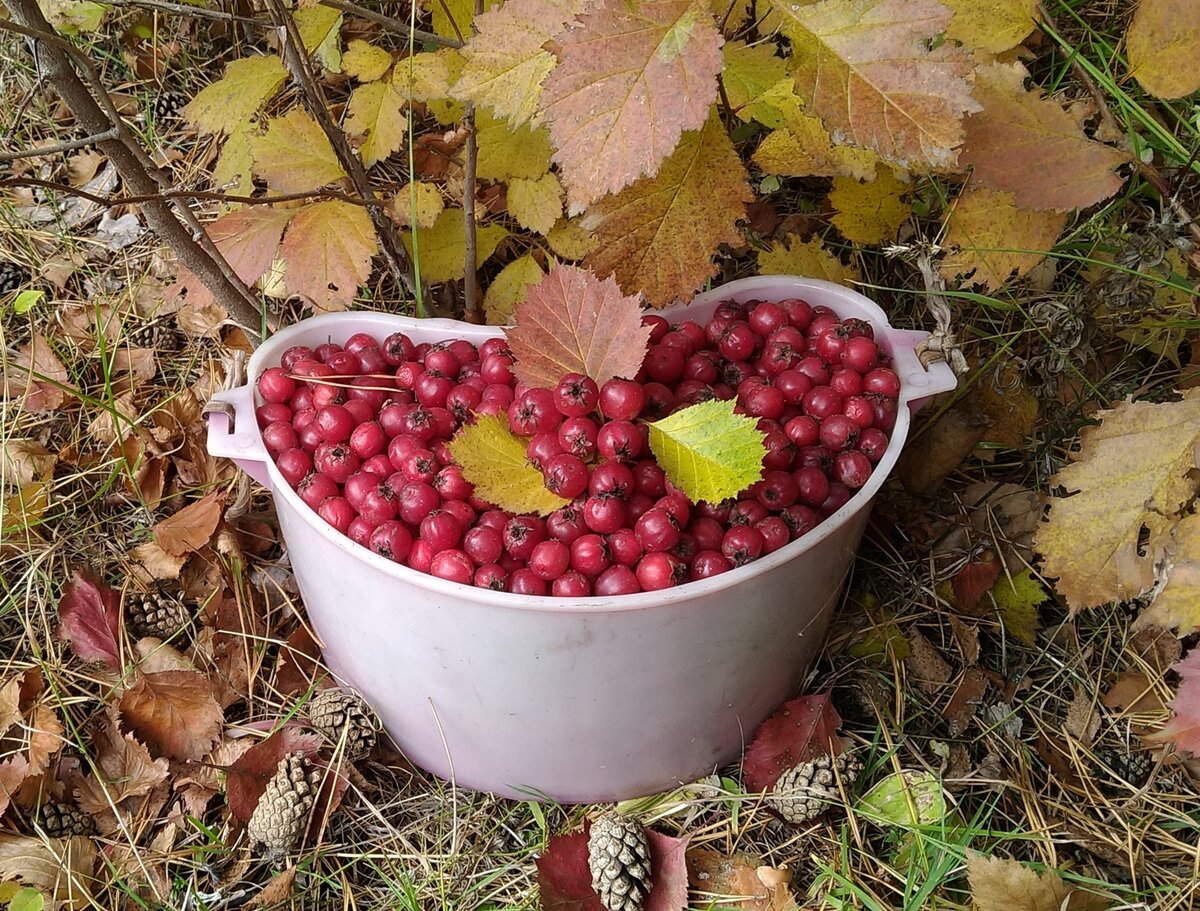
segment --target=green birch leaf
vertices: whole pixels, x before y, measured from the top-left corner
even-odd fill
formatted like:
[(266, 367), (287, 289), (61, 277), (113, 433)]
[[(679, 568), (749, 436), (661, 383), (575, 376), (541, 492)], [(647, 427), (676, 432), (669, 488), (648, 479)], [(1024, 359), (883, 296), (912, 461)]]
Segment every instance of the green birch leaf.
[(734, 401), (713, 400), (684, 408), (661, 420), (649, 424), (651, 449), (670, 480), (694, 501), (718, 502), (736, 495), (759, 479), (765, 454), (764, 434), (756, 428), (757, 419), (734, 414)]

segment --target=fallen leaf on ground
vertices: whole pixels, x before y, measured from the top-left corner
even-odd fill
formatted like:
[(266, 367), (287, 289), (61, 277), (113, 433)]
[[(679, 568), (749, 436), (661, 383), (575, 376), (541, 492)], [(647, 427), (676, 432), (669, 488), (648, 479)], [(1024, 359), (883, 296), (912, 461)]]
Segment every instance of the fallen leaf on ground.
[(1138, 616), (1138, 625), (1154, 625), (1175, 629), (1180, 637), (1189, 635), (1200, 628), (1200, 514), (1192, 514), (1182, 518), (1172, 531), (1170, 541), (1166, 547), (1166, 566), (1161, 570), (1166, 576), (1166, 583), (1148, 607)]
[(830, 692), (805, 696), (787, 702), (758, 727), (746, 751), (743, 767), (743, 775), (747, 791), (768, 791), (783, 773), (800, 763), (825, 755), (837, 756), (845, 749), (836, 731), (843, 721), (833, 706)]
[(912, 770), (904, 770), (891, 774), (880, 781), (859, 799), (855, 809), (867, 815), (879, 825), (895, 825), (907, 827), (936, 824), (946, 817), (946, 801), (939, 778), (931, 773)]
[(758, 273), (764, 275), (780, 274), (819, 278), (845, 285), (861, 280), (861, 274), (856, 265), (846, 265), (832, 252), (826, 248), (817, 236), (803, 242), (795, 235), (788, 235), (781, 241), (772, 244), (769, 250), (759, 253), (757, 257)]
[(972, 616), (979, 616), (977, 609), (982, 596), (989, 591), (1002, 573), (1002, 567), (995, 553), (989, 551), (984, 554), (982, 559), (968, 563), (961, 568), (951, 579), (951, 585), (957, 604), (963, 611)]
[(219, 736), (224, 719), (221, 709), (214, 698), (212, 685), (205, 675), (194, 671), (171, 670), (139, 675), (134, 683), (122, 695), (119, 703), (122, 723), (134, 732), (156, 754), (179, 760), (196, 759), (208, 752)]
[(967, 728), (970, 721), (978, 711), (987, 689), (987, 676), (976, 668), (968, 668), (964, 673), (950, 700), (942, 711), (942, 717), (946, 719), (950, 736), (958, 738)]
[(96, 884), (93, 876), (97, 855), (97, 847), (91, 838), (79, 836), (67, 838), (45, 838), (0, 834), (0, 881), (15, 881), (38, 890), (64, 909), (79, 909), (94, 907), (91, 898), (93, 888)]
[(49, 479), (58, 460), (56, 456), (35, 440), (25, 439), (0, 439), (0, 479), (5, 483), (21, 486)]
[(1189, 0), (1140, 0), (1126, 35), (1131, 75), (1150, 93), (1162, 98), (1181, 98), (1200, 89), (1200, 67), (1196, 67), (1195, 52), (1200, 43), (1200, 6)]
[(992, 589), (992, 596), (1003, 619), (1006, 631), (1019, 641), (1030, 647), (1035, 645), (1040, 623), (1038, 607), (1049, 600), (1049, 594), (1031, 570), (1026, 569), (1010, 577), (1003, 575), (997, 578)]
[(214, 492), (197, 501), (189, 504), (170, 517), (161, 521), (154, 527), (155, 541), (166, 552), (176, 557), (198, 550), (209, 542), (220, 521), (225, 500), (224, 493)]
[(967, 186), (945, 216), (946, 233), (942, 245), (952, 251), (941, 261), (940, 272), (948, 280), (961, 276), (969, 283), (983, 286), (986, 290), (995, 290), (1008, 282), (1011, 277), (1021, 277), (1033, 269), (1053, 246), (1066, 223), (1067, 214), (1018, 208), (1011, 193)]
[(72, 384), (67, 370), (44, 336), (35, 332), (29, 342), (21, 346), (15, 355), (7, 363), (2, 375), (3, 398), (10, 401), (20, 401), (20, 405), (24, 410), (34, 413), (54, 412), (62, 407), (68, 396), (76, 391)]
[(1068, 708), (1063, 728), (1076, 739), (1084, 744), (1089, 745), (1093, 742), (1100, 728), (1101, 720), (1093, 698), (1083, 687), (1076, 687), (1073, 698)]
[(851, 177), (835, 176), (827, 201), (836, 210), (831, 220), (847, 240), (862, 244), (875, 244), (894, 239), (900, 227), (911, 213), (912, 205), (903, 199), (912, 189), (906, 174), (902, 180), (893, 168), (880, 164), (875, 171), (874, 180), (863, 182)]
[(96, 764), (95, 774), (85, 779), (78, 789), (78, 800), (80, 807), (89, 813), (98, 814), (108, 812), (113, 804), (119, 805), (128, 798), (145, 795), (168, 778), (169, 764), (166, 758), (152, 759), (148, 750), (130, 734), (124, 734), (119, 730), (115, 712), (110, 708), (103, 721), (93, 728), (91, 738), (92, 750), (89, 754)]
[(226, 785), (228, 805), (231, 813), (242, 822), (248, 822), (268, 783), (286, 754), (297, 752), (309, 757), (315, 756), (323, 743), (320, 736), (293, 725), (284, 727), (264, 740), (248, 749), (226, 769)]
[(986, 856), (970, 851), (967, 858), (967, 876), (978, 911), (1100, 911), (1110, 904), (1099, 896), (1073, 888), (1063, 881), (1056, 871), (1049, 870), (1039, 873), (1013, 859)]
[(930, 494), (969, 456), (976, 446), (985, 436), (992, 422), (990, 417), (969, 399), (962, 399), (934, 420), (933, 424), (905, 447), (897, 467), (897, 474), (906, 488), (915, 493)]
[(751, 854), (741, 852), (728, 855), (711, 848), (695, 848), (687, 852), (689, 885), (707, 904), (740, 911), (798, 911), (798, 907), (788, 887), (791, 871), (780, 871), (763, 864), (762, 859)]
[[(538, 879), (542, 911), (606, 911), (592, 887), (587, 857), (587, 826), (583, 832), (552, 837), (546, 851), (537, 859)], [(643, 905), (645, 911), (683, 911), (687, 903), (688, 874), (685, 854), (688, 838), (673, 838), (652, 830), (647, 830), (652, 862), (651, 876), (652, 888)]]
[(298, 869), (293, 865), (276, 874), (272, 878), (244, 907), (248, 911), (259, 909), (273, 908), (284, 903), (291, 898)]
[(86, 661), (101, 661), (114, 671), (121, 667), (119, 640), (120, 636), (121, 616), (118, 594), (89, 570), (77, 570), (65, 587), (59, 606), (59, 635), (70, 643), (77, 656)]
[(279, 652), (274, 683), (275, 690), (284, 695), (291, 695), (307, 691), (322, 673), (319, 663), (320, 659), (320, 647), (313, 637), (307, 624), (302, 624), (289, 636)]
[(1173, 717), (1161, 731), (1145, 738), (1155, 742), (1170, 741), (1180, 748), (1200, 757), (1200, 648), (1194, 648), (1184, 659), (1172, 668), (1180, 676), (1180, 684), (1175, 697), (1167, 704), (1173, 710)]
[(909, 655), (904, 659), (908, 676), (926, 693), (935, 693), (950, 680), (952, 670), (937, 648), (918, 630), (913, 629), (908, 633)]

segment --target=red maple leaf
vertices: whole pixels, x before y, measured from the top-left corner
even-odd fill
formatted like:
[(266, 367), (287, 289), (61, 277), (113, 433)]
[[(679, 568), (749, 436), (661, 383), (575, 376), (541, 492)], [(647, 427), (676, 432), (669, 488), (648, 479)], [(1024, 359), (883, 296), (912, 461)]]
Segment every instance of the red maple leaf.
[(992, 588), (1001, 573), (1001, 564), (996, 556), (992, 555), (989, 559), (978, 562), (969, 563), (962, 567), (951, 580), (952, 589), (959, 606), (965, 611), (974, 611), (983, 595)]
[(89, 570), (77, 570), (65, 587), (59, 606), (59, 636), (69, 642), (77, 656), (86, 661), (101, 661), (115, 671), (121, 667), (119, 639), (121, 620), (118, 594)]
[(1179, 748), (1190, 752), (1195, 756), (1200, 756), (1200, 648), (1193, 648), (1182, 661), (1171, 668), (1179, 674), (1181, 682), (1175, 697), (1169, 704), (1175, 715), (1163, 729), (1145, 738), (1154, 741), (1171, 741)]
[[(587, 857), (588, 825), (582, 832), (551, 838), (547, 851), (537, 860), (539, 886), (542, 911), (606, 911), (592, 887)], [(685, 855), (688, 839), (671, 837), (649, 829), (648, 834), (652, 863), (651, 878), (652, 888), (645, 902), (645, 911), (682, 911), (687, 902), (688, 877)]]
[(829, 691), (822, 694), (804, 696), (785, 703), (769, 718), (760, 725), (747, 751), (743, 764), (744, 783), (749, 791), (764, 791), (770, 789), (784, 772), (798, 764), (825, 754), (836, 756), (844, 751), (841, 740), (835, 733), (842, 721), (832, 703)]

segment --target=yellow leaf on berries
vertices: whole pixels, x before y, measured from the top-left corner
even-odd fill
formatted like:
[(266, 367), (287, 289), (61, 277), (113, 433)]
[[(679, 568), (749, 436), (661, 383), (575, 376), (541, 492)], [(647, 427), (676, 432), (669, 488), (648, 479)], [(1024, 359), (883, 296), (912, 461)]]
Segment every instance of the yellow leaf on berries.
[(1049, 595), (1031, 570), (1025, 569), (1010, 578), (1002, 573), (993, 585), (992, 594), (1004, 622), (1007, 633), (1031, 648), (1036, 645), (1036, 634), (1040, 626), (1037, 607), (1049, 600)]
[(775, 84), (744, 109), (754, 119), (772, 129), (751, 158), (757, 166), (768, 173), (786, 176), (845, 176), (866, 180), (874, 176), (879, 157), (875, 152), (835, 142), (821, 121), (804, 110), (803, 103), (794, 90), (794, 80), (787, 79)]
[(475, 423), (463, 426), (447, 446), (468, 482), (474, 485), (476, 496), (512, 513), (546, 515), (564, 506), (569, 502), (546, 488), (542, 473), (529, 462), (526, 455), (526, 442), (512, 433), (505, 417), (480, 415)]
[(874, 180), (866, 184), (850, 177), (835, 177), (828, 199), (830, 204), (836, 211), (831, 221), (848, 240), (863, 244), (874, 244), (894, 239), (899, 228), (911, 212), (912, 206), (903, 199), (910, 189), (910, 184), (905, 180), (899, 179), (892, 168), (882, 164), (877, 167)]
[(477, 32), (461, 50), (465, 64), (452, 92), (455, 97), (489, 106), (499, 116), (518, 126), (533, 117), (537, 110), (544, 80), (557, 63), (556, 58), (543, 46), (570, 22), (581, 5), (580, 0), (511, 0), (504, 7), (483, 12), (476, 20)]
[(1170, 542), (1167, 546), (1166, 583), (1149, 606), (1138, 618), (1138, 622), (1167, 628), (1175, 628), (1180, 637), (1189, 635), (1200, 628), (1200, 514), (1193, 514), (1183, 517), (1172, 531)]
[(407, 131), (406, 100), (391, 81), (377, 81), (358, 86), (351, 95), (344, 126), (347, 133), (366, 137), (358, 149), (365, 166), (369, 167), (386, 158), (403, 146)]
[(1148, 92), (1162, 98), (1181, 98), (1200, 89), (1200, 68), (1196, 64), (1196, 52), (1200, 44), (1200, 5), (1191, 0), (1141, 0), (1126, 34), (1127, 46), (1131, 73)]
[(243, 58), (229, 63), (221, 79), (201, 90), (181, 111), (183, 118), (204, 132), (232, 133), (243, 124), (268, 100), (279, 90), (287, 76), (286, 69), (278, 57), (269, 55)]
[(534, 180), (514, 178), (509, 181), (507, 192), (507, 206), (509, 213), (521, 226), (538, 234), (546, 235), (562, 214), (562, 188), (556, 176), (549, 172)]
[(377, 249), (377, 239), (370, 218), (363, 207), (336, 200), (315, 203), (302, 207), (292, 218), (280, 249), (281, 258), (286, 262), (285, 284), (289, 293), (309, 300), (318, 310), (337, 311), (349, 307), (359, 286), (369, 277), (372, 257)]
[(392, 65), (393, 59), (390, 52), (360, 39), (353, 39), (348, 42), (348, 47), (342, 58), (342, 71), (362, 82), (370, 82), (380, 79)]
[[(466, 249), (465, 223), (462, 208), (448, 208), (440, 213), (431, 227), (427, 229), (418, 227), (415, 248), (411, 231), (404, 233), (402, 239), (411, 256), (419, 258), (422, 280), (434, 283), (462, 278), (465, 273)], [(499, 225), (478, 225), (476, 229), (476, 269), (489, 258), (509, 232)]]
[(970, 75), (975, 65), (967, 54), (950, 43), (934, 41), (949, 23), (951, 12), (935, 0), (833, 0), (799, 5), (789, 0), (771, 0), (784, 19), (783, 30), (793, 44), (792, 65), (797, 91), (809, 112), (820, 117), (831, 132), (905, 166), (914, 161), (942, 168), (956, 164), (956, 148), (963, 139), (962, 115), (980, 108), (971, 95)]
[(1020, 277), (1036, 266), (1053, 246), (1066, 223), (1067, 214), (1018, 208), (1014, 203), (1012, 194), (979, 187), (967, 187), (946, 214), (943, 246), (956, 250), (945, 257), (940, 267), (943, 276), (952, 279), (957, 276), (966, 276), (972, 282), (993, 291), (1013, 277)]
[(602, 196), (621, 190), (645, 175), (653, 175), (675, 149), (685, 131), (702, 129), (718, 91), (716, 78), (722, 66), (720, 47), (722, 40), (711, 14), (694, 0), (643, 0), (634, 6), (622, 0), (598, 0), (552, 45), (559, 62), (547, 78), (539, 104), (555, 144), (555, 158), (567, 189), (569, 214), (577, 214)]
[(748, 45), (741, 41), (728, 42), (722, 50), (725, 63), (721, 78), (729, 104), (741, 120), (750, 120), (752, 115), (747, 107), (759, 99), (766, 92), (786, 77), (786, 62), (777, 55), (773, 44), (767, 43)]
[(713, 257), (721, 243), (738, 243), (737, 219), (744, 217), (746, 203), (754, 199), (744, 167), (720, 119), (714, 113), (700, 131), (685, 133), (678, 147), (653, 178), (643, 178), (616, 195), (603, 198), (590, 208), (580, 223), (601, 242), (585, 262), (598, 275), (614, 274), (621, 287), (629, 293), (643, 292), (651, 306), (664, 307), (676, 301), (689, 301), (706, 281), (718, 273)]
[(734, 414), (734, 401), (712, 400), (687, 407), (649, 425), (651, 449), (667, 477), (692, 500), (716, 503), (736, 495), (760, 479), (765, 450), (765, 434), (758, 430), (756, 418)]
[(551, 154), (549, 135), (544, 127), (532, 128), (526, 125), (513, 128), (504, 120), (494, 117), (486, 111), (476, 111), (476, 127), (478, 147), (477, 176), (484, 180), (506, 181), (512, 178), (537, 179), (549, 170)]
[(823, 245), (817, 236), (803, 242), (795, 235), (789, 235), (781, 242), (774, 243), (768, 251), (759, 253), (757, 258), (759, 275), (791, 275), (818, 278), (842, 284), (861, 281), (861, 274), (855, 265), (846, 265)]
[(650, 328), (642, 325), (640, 305), (636, 296), (623, 296), (615, 281), (610, 277), (602, 281), (586, 269), (555, 263), (543, 280), (528, 290), (526, 300), (515, 309), (516, 327), (505, 333), (516, 361), (513, 370), (517, 378), (529, 386), (553, 388), (565, 373), (578, 373), (591, 377), (599, 386), (615, 377), (632, 378), (639, 372), (649, 340)]
[(302, 109), (294, 108), (281, 117), (272, 119), (265, 134), (251, 138), (255, 175), (268, 182), (271, 188), (281, 193), (300, 193), (320, 188), (344, 176), (344, 172), (326, 136), (314, 119)]
[(510, 322), (515, 305), (526, 299), (530, 285), (535, 285), (541, 281), (544, 274), (539, 264), (531, 255), (526, 254), (505, 266), (490, 283), (484, 297), (484, 303), (488, 325), (505, 325)]
[(1112, 601), (1134, 599), (1155, 582), (1155, 568), (1162, 558), (1181, 510), (1190, 502), (1196, 489), (1189, 473), (1200, 466), (1200, 389), (1192, 389), (1175, 403), (1123, 402), (1098, 414), (1099, 425), (1082, 428), (1080, 450), (1072, 455), (1073, 462), (1051, 479), (1051, 484), (1064, 486), (1071, 495), (1053, 499), (1048, 521), (1036, 532), (1035, 548), (1044, 555), (1043, 573), (1058, 579), (1056, 587), (1074, 613)]
[(449, 75), (446, 58), (442, 52), (426, 52), (416, 54), (398, 61), (393, 71), (392, 81), (397, 91), (403, 99), (423, 102), (446, 95), (449, 89)]
[(573, 261), (581, 260), (597, 247), (598, 241), (593, 234), (582, 227), (578, 220), (570, 220), (560, 219), (546, 235), (547, 242), (555, 255), (564, 260)]
[(406, 185), (399, 190), (393, 200), (391, 208), (395, 218), (401, 225), (410, 226), (414, 224), (420, 228), (428, 228), (435, 224), (445, 206), (439, 187), (433, 183), (417, 181)]
[(1034, 18), (1038, 8), (1038, 0), (991, 0), (986, 4), (973, 0), (940, 0), (955, 13), (947, 29), (947, 36), (969, 47), (995, 54), (999, 54), (1020, 44), (1035, 28)]

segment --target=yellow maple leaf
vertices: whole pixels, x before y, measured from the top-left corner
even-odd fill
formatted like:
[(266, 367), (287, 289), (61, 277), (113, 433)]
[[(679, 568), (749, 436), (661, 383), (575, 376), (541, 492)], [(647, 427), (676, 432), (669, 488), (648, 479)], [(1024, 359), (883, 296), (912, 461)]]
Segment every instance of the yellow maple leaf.
[(507, 209), (521, 226), (543, 236), (551, 229), (562, 214), (562, 187), (555, 175), (549, 172), (534, 180), (514, 178), (508, 182), (507, 195)]
[(382, 78), (392, 65), (393, 61), (392, 55), (386, 50), (359, 39), (351, 39), (342, 58), (342, 71), (362, 82), (370, 82)]
[(1043, 572), (1058, 579), (1055, 586), (1074, 613), (1105, 603), (1137, 597), (1153, 584), (1155, 567), (1161, 559), (1181, 509), (1190, 501), (1196, 489), (1188, 473), (1200, 465), (1200, 389), (1193, 389), (1175, 403), (1123, 402), (1098, 414), (1099, 425), (1082, 428), (1079, 447), (1071, 463), (1050, 480), (1052, 484), (1064, 486), (1072, 496), (1053, 499), (1049, 519), (1035, 534), (1035, 547), (1044, 557)]
[(769, 250), (759, 253), (757, 259), (759, 275), (793, 275), (823, 279), (841, 284), (861, 281), (861, 274), (854, 264), (846, 265), (823, 245), (818, 236), (802, 242), (797, 235), (788, 235), (783, 241), (774, 243)]
[(712, 257), (721, 243), (735, 243), (741, 238), (735, 225), (753, 196), (744, 167), (718, 117), (713, 113), (700, 131), (685, 133), (681, 142), (654, 177), (642, 179), (616, 194), (597, 201), (580, 222), (601, 241), (585, 261), (599, 275), (615, 274), (618, 282), (627, 293), (643, 292), (651, 306), (663, 307), (677, 301), (688, 302), (706, 280), (717, 273)]
[(1034, 17), (1038, 8), (1038, 0), (990, 0), (986, 5), (975, 0), (940, 0), (943, 4), (953, 10), (954, 14), (947, 29), (947, 36), (968, 46), (994, 54), (999, 54), (1020, 44), (1035, 28)]
[(943, 240), (943, 246), (956, 250), (943, 259), (940, 270), (944, 277), (968, 276), (971, 282), (992, 290), (999, 288), (1013, 276), (1019, 277), (1027, 273), (1041, 261), (1054, 244), (1066, 223), (1068, 214), (1018, 208), (1011, 193), (973, 186), (964, 190), (945, 215), (946, 233)]
[(405, 114), (406, 100), (391, 81), (377, 81), (364, 84), (354, 89), (349, 102), (344, 126), (347, 133), (364, 137), (359, 150), (364, 164), (369, 167), (387, 158), (403, 145), (407, 130), (407, 118)]
[(265, 55), (234, 60), (228, 65), (221, 79), (205, 87), (180, 111), (185, 120), (205, 132), (232, 133), (248, 120), (257, 110), (279, 90), (287, 76), (286, 69), (277, 56)]
[(1200, 42), (1200, 5), (1191, 0), (1141, 0), (1126, 35), (1131, 73), (1149, 93), (1164, 98), (1181, 98), (1200, 89), (1200, 67), (1196, 66), (1195, 54)]
[(526, 254), (505, 266), (490, 283), (485, 294), (484, 303), (488, 325), (505, 325), (510, 323), (515, 305), (526, 299), (529, 285), (539, 283), (545, 274), (533, 256)]
[[(447, 208), (440, 213), (429, 229), (417, 227), (415, 253), (412, 231), (404, 232), (402, 239), (410, 255), (419, 258), (422, 279), (434, 283), (462, 278), (465, 272), (466, 250), (465, 226), (462, 208)], [(479, 225), (476, 229), (476, 269), (489, 258), (508, 233), (504, 228), (498, 225)]]
[(532, 128), (528, 125), (514, 127), (485, 111), (476, 111), (476, 128), (478, 148), (477, 177), (486, 180), (506, 181), (512, 178), (537, 179), (549, 170), (552, 151), (549, 136), (544, 127)]
[(1046, 870), (1039, 873), (1016, 860), (967, 852), (967, 877), (977, 911), (1100, 911), (1109, 907), (1109, 902), (1099, 895), (1074, 888), (1063, 880), (1055, 870)]
[(402, 187), (393, 199), (391, 209), (394, 216), (401, 225), (408, 226), (415, 224), (420, 228), (427, 228), (433, 225), (445, 207), (440, 189), (436, 184), (425, 182), (413, 182)]
[(863, 244), (873, 244), (894, 239), (900, 226), (911, 212), (912, 207), (904, 198), (911, 188), (906, 173), (903, 180), (891, 167), (881, 164), (876, 169), (874, 181), (863, 183), (851, 177), (835, 177), (827, 200), (836, 211), (830, 220), (848, 240)]
[(568, 501), (547, 489), (541, 472), (527, 461), (525, 442), (510, 431), (507, 420), (499, 416), (480, 415), (475, 423), (464, 426), (447, 445), (465, 479), (475, 486), (475, 495), (501, 508), (514, 513), (546, 515), (566, 505)]
[(771, 129), (753, 155), (753, 162), (766, 172), (786, 176), (843, 176), (866, 180), (874, 176), (879, 157), (875, 152), (835, 142), (820, 119), (806, 112), (802, 101), (794, 90), (794, 80), (786, 79), (778, 82), (743, 108), (744, 113)]
[(554, 254), (561, 259), (569, 261), (577, 261), (582, 259), (595, 249), (599, 242), (593, 234), (582, 227), (578, 219), (560, 219), (546, 235), (547, 242)]
[(1182, 518), (1171, 532), (1171, 540), (1167, 547), (1166, 583), (1149, 606), (1138, 618), (1138, 624), (1177, 629), (1179, 637), (1187, 636), (1200, 628), (1200, 514), (1192, 514)]
[(265, 133), (251, 138), (250, 144), (254, 161), (254, 173), (279, 193), (299, 193), (317, 189), (343, 177), (344, 173), (328, 139), (313, 118), (300, 108), (294, 108), (282, 116), (271, 120)]

